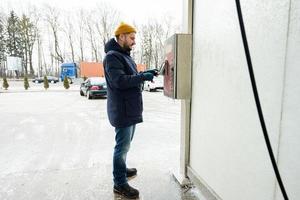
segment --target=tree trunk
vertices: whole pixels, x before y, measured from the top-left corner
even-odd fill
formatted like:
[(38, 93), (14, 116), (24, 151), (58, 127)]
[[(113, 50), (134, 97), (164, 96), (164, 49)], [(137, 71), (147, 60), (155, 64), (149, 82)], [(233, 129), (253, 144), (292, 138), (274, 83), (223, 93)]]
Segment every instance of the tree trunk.
[(29, 51), (29, 63), (30, 71), (30, 75), (33, 76), (34, 75), (34, 71), (32, 61), (32, 51)]

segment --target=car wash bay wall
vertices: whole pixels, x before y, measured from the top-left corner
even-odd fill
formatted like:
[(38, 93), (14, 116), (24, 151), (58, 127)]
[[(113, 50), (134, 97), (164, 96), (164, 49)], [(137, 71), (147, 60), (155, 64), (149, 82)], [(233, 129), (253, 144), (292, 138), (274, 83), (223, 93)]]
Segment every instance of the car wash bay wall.
[[(193, 18), (193, 54), (191, 116), (190, 157), (188, 174), (217, 197), (224, 200), (278, 200), (283, 199), (279, 190), (268, 154), (256, 109), (243, 47), (234, 0), (195, 0)], [(250, 51), (265, 120), (276, 159), (288, 194), (291, 199), (300, 199), (300, 194), (300, 68), (300, 0), (268, 0), (262, 1), (256, 0), (246, 1), (242, 0), (241, 2)]]

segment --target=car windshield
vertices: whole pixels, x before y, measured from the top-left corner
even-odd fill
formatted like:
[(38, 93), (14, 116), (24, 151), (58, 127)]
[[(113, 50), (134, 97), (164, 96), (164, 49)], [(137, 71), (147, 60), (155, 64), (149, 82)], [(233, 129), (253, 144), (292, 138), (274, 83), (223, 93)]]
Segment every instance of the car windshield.
[(90, 78), (91, 85), (92, 84), (101, 84), (105, 83), (105, 78), (99, 77), (93, 77), (95, 78)]

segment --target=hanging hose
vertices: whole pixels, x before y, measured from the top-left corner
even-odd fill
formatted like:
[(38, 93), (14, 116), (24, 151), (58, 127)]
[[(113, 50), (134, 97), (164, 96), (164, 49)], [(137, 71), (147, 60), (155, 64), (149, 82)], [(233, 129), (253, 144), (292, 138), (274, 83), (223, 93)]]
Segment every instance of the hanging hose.
[(251, 58), (248, 45), (246, 34), (244, 26), (243, 18), (241, 9), (240, 2), (239, 0), (236, 0), (236, 5), (239, 21), (241, 33), (242, 36), (245, 53), (248, 66), (249, 73), (251, 81), (253, 91), (257, 109), (261, 125), (268, 150), (275, 174), (279, 185), (283, 196), (285, 200), (289, 200), (282, 181), (280, 175), (272, 149), (271, 142), (270, 144), (269, 138), (266, 127), (263, 114), (260, 103), (258, 92), (257, 90), (255, 78), (252, 65)]

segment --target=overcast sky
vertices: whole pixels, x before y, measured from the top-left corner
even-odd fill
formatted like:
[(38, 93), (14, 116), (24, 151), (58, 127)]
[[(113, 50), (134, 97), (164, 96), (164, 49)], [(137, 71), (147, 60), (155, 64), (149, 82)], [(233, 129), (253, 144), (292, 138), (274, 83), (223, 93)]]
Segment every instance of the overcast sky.
[(181, 22), (182, 4), (182, 0), (0, 0), (0, 10), (2, 9), (7, 13), (9, 9), (13, 8), (15, 11), (21, 10), (25, 10), (28, 6), (28, 2), (34, 5), (42, 5), (46, 3), (53, 6), (68, 10), (72, 10), (81, 8), (92, 9), (98, 4), (99, 6), (103, 2), (109, 3), (118, 10), (120, 10), (125, 22), (129, 21), (130, 22), (134, 21), (139, 23), (143, 23), (149, 19), (154, 18), (158, 19), (167, 14), (173, 16), (175, 20), (180, 23)]

